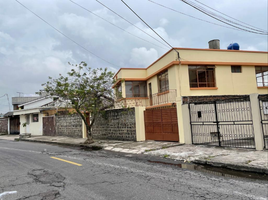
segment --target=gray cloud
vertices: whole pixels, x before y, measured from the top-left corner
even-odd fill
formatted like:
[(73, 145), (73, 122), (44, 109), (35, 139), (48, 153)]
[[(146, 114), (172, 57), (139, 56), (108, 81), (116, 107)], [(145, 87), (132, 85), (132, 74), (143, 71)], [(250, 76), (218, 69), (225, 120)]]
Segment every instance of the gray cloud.
[[(109, 11), (95, 1), (77, 0), (75, 1), (91, 11), (129, 32), (150, 42), (138, 39), (80, 8), (69, 1), (55, 0), (20, 0), (23, 4), (49, 22), (55, 27), (90, 51), (115, 65), (111, 65), (97, 58), (61, 35), (20, 5), (14, 1), (0, 0), (0, 61), (1, 65), (0, 82), (0, 96), (6, 93), (11, 97), (16, 96), (18, 91), (27, 94), (33, 94), (41, 88), (42, 83), (46, 82), (48, 76), (56, 77), (60, 73), (64, 74), (71, 69), (67, 62), (76, 63), (85, 61), (92, 67), (106, 67), (115, 72), (121, 67), (146, 67), (156, 59), (168, 50), (161, 44), (126, 22)], [(141, 0), (129, 1), (125, 1), (164, 38), (173, 46), (178, 47), (201, 48), (207, 48), (209, 39), (221, 39), (221, 48), (225, 48), (232, 42), (238, 42), (242, 49), (267, 51), (267, 36), (262, 36), (220, 27), (190, 18), (160, 7), (147, 1)], [(214, 0), (199, 0), (208, 5), (240, 20), (267, 30), (267, 0), (262, 0), (255, 1), (251, 0)], [(156, 37), (153, 33), (130, 12), (120, 1), (102, 0), (102, 2), (132, 22), (146, 32)], [(185, 13), (216, 23), (217, 22), (202, 14), (178, 0), (163, 1), (155, 0), (157, 2)], [(0, 98), (0, 113), (8, 111), (8, 106), (6, 98)]]

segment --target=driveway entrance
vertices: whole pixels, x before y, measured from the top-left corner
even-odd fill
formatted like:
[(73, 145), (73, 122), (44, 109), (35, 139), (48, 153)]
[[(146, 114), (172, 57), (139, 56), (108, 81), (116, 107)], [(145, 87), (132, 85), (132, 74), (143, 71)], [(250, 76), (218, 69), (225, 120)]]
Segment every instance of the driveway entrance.
[(148, 109), (144, 111), (145, 127), (145, 132), (146, 140), (170, 141), (179, 141), (178, 127), (177, 112), (176, 107), (159, 107), (161, 108)]

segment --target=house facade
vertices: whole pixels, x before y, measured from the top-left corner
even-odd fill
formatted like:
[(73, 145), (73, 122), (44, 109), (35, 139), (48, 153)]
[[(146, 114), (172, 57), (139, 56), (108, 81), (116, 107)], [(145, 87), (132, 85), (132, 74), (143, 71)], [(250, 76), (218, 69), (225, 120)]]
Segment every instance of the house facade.
[[(184, 101), (193, 97), (208, 97), (202, 101), (209, 101), (211, 97), (243, 95), (249, 95), (254, 93), (261, 94), (268, 94), (268, 52), (232, 50), (212, 49), (202, 49), (176, 48), (170, 50), (152, 64), (146, 68), (121, 68), (114, 77), (116, 82), (113, 86), (118, 94), (115, 108), (126, 107), (140, 107), (144, 109), (144, 129), (144, 139), (176, 141), (183, 143), (191, 143), (188, 136), (189, 128), (188, 124), (189, 113), (188, 108), (184, 109)], [(159, 132), (158, 137), (156, 133), (152, 138), (149, 133)], [(172, 137), (177, 134), (180, 137)], [(167, 133), (162, 130), (168, 130)], [(153, 121), (150, 119), (157, 118)]]

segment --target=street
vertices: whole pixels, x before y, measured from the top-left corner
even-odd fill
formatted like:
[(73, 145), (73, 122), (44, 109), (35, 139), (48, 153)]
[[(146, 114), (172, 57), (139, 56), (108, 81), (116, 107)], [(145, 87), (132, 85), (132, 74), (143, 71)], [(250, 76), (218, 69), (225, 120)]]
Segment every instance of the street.
[(161, 199), (180, 199), (184, 200), (189, 199), (228, 199), (232, 200), (241, 199), (250, 199), (263, 200), (268, 199), (268, 181), (240, 178), (223, 177), (201, 172), (189, 170), (154, 162), (149, 162), (145, 159), (139, 159), (133, 154), (118, 154), (108, 151), (86, 151), (82, 149), (71, 147), (64, 147), (60, 146), (29, 142), (0, 140), (0, 199), (3, 200), (56, 200), (71, 199), (81, 200), (92, 199)]

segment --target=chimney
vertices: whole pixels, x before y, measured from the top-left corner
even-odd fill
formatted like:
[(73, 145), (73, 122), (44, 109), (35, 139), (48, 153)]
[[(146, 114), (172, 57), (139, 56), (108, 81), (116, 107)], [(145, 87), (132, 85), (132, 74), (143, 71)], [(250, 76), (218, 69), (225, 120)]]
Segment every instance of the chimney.
[(215, 39), (208, 42), (209, 46), (209, 49), (220, 49), (220, 40), (219, 39)]

